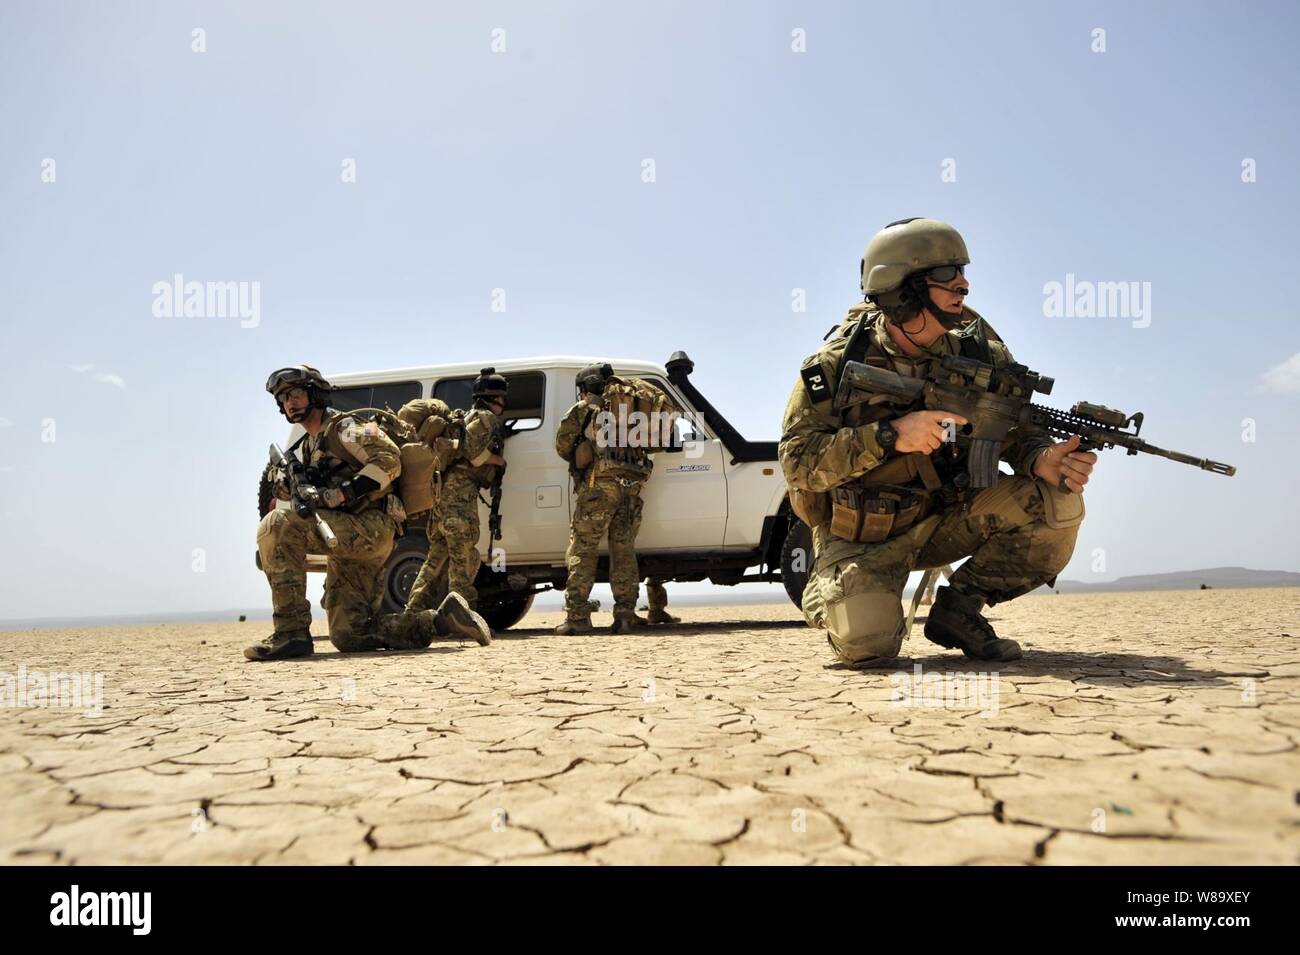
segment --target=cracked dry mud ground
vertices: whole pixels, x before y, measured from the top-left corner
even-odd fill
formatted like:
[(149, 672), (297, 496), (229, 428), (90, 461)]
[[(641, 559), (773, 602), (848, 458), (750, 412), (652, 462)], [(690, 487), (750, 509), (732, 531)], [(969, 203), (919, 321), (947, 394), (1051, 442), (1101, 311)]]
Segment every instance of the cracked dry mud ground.
[[(239, 650), (267, 631), (264, 622), (0, 633), (0, 671), (103, 671), (106, 708), (97, 718), (57, 708), (7, 708), (0, 711), (0, 856), (5, 863), (1118, 863), (1295, 863), (1300, 856), (1300, 653), (1300, 589), (1031, 597), (992, 609), (999, 630), (1025, 644), (1025, 658), (1015, 664), (973, 665), (912, 635), (897, 666), (877, 673), (834, 669), (821, 635), (804, 627), (789, 604), (680, 609), (683, 626), (628, 635), (553, 636), (559, 614), (534, 614), (487, 649), (440, 642), (427, 652), (338, 655), (322, 640), (313, 659), (246, 665)], [(931, 673), (988, 673), (998, 706), (906, 706), (897, 671)]]

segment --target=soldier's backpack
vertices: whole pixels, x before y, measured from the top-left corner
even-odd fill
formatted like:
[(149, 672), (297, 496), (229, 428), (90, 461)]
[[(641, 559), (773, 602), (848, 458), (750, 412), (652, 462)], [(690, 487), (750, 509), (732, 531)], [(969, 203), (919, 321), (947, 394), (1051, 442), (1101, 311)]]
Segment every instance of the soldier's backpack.
[(584, 433), (585, 439), (576, 447), (572, 463), (577, 471), (584, 471), (594, 463), (598, 473), (610, 472), (620, 477), (644, 479), (650, 474), (652, 466), (648, 455), (671, 446), (674, 439), (674, 422), (678, 411), (667, 394), (656, 385), (643, 379), (612, 377), (606, 384), (595, 414), (591, 415)]
[(402, 470), (400, 480), (400, 495), (409, 515), (429, 510), (435, 501), (436, 478), (459, 458), (464, 430), (464, 411), (451, 409), (442, 399), (414, 399), (403, 405), (395, 416), (407, 433), (407, 441), (399, 445), (402, 455)]
[(624, 378), (615, 376), (609, 379), (601, 396), (601, 410), (608, 413), (620, 427), (626, 427), (633, 438), (632, 443), (644, 448), (648, 453), (671, 446), (673, 439), (673, 425), (678, 411), (667, 393), (650, 381), (639, 378)]
[(435, 478), (458, 457), (463, 429), (463, 413), (452, 410), (440, 399), (417, 399), (404, 404), (396, 413), (390, 408), (360, 408), (347, 411), (345, 415), (374, 424), (399, 448), (401, 469), (396, 485), (391, 490), (400, 500), (408, 518), (428, 510), (434, 503)]

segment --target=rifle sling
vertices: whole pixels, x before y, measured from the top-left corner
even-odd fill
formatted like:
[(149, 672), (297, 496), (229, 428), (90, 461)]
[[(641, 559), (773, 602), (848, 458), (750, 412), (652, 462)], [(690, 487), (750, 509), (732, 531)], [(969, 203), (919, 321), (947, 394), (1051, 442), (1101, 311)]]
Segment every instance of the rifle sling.
[(927, 492), (936, 491), (942, 486), (942, 482), (929, 455), (921, 452), (912, 452), (892, 458), (864, 474), (861, 479), (864, 484), (869, 485), (878, 484), (905, 485), (910, 481), (919, 479)]

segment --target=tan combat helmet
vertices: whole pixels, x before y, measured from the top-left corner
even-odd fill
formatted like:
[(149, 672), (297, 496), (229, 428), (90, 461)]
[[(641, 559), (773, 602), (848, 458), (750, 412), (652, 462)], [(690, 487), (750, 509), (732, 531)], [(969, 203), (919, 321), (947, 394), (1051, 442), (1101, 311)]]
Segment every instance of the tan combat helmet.
[(305, 364), (278, 369), (269, 376), (266, 385), (267, 392), (273, 396), (284, 414), (283, 400), (286, 393), (294, 387), (302, 387), (308, 392), (312, 406), (323, 410), (327, 408), (333, 387), (315, 367)]
[(910, 274), (944, 265), (968, 265), (970, 259), (965, 243), (955, 228), (941, 221), (928, 218), (912, 218), (890, 223), (870, 240), (861, 262), (861, 287), (866, 296), (872, 297), (898, 291)]

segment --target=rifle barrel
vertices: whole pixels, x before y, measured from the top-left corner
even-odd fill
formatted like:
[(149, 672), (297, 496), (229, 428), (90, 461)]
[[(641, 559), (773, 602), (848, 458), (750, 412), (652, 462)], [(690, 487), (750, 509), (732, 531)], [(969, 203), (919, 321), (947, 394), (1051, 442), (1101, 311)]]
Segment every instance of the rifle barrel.
[(1197, 467), (1203, 470), (1227, 476), (1235, 476), (1236, 468), (1230, 465), (1218, 462), (1205, 458), (1199, 458), (1179, 452), (1160, 448), (1144, 442), (1143, 451), (1181, 463)]

